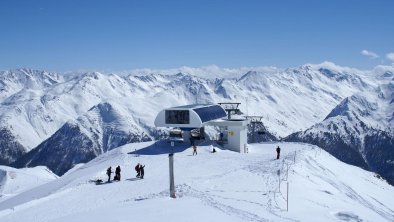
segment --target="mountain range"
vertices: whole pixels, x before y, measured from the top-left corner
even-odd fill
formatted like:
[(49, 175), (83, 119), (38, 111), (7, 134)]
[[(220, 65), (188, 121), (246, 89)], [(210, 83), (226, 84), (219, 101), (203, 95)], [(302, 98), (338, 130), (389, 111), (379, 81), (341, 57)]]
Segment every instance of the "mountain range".
[[(213, 72), (206, 69), (182, 69), (183, 72), (159, 70), (116, 74), (104, 74), (96, 72), (80, 73), (58, 73), (27, 69), (0, 71), (0, 164), (22, 167), (44, 165), (60, 176), (78, 163), (86, 162), (103, 153), (116, 147), (127, 143), (153, 140), (165, 137), (166, 130), (155, 128), (153, 122), (156, 115), (161, 109), (174, 106), (195, 103), (241, 102), (241, 109), (245, 115), (261, 115), (266, 133), (270, 135), (257, 141), (281, 139), (318, 145), (342, 161), (379, 173), (390, 182), (394, 184), (394, 148), (393, 144), (394, 132), (394, 66), (378, 66), (371, 70), (362, 70), (339, 66), (329, 62), (318, 64), (308, 64), (295, 68), (281, 69), (272, 67), (231, 70), (214, 67)], [(215, 130), (207, 129), (208, 136), (215, 137)]]

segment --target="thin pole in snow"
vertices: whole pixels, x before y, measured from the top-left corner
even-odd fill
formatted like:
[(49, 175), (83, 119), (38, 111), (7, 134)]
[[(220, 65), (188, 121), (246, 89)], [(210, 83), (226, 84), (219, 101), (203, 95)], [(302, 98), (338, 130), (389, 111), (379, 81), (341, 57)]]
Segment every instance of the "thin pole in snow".
[(279, 188), (279, 194), (280, 192), (280, 168), (277, 172), (278, 176)]
[(289, 195), (289, 182), (287, 182), (287, 199), (286, 197), (287, 203), (287, 211), (288, 213), (288, 209)]
[(172, 153), (170, 153), (169, 156), (169, 168), (170, 190), (170, 197), (172, 198), (176, 198), (175, 191), (174, 174), (173, 165), (173, 161), (174, 163), (173, 158), (174, 154)]
[(295, 162), (296, 156), (296, 152), (295, 150), (294, 157), (294, 164)]
[(286, 180), (287, 181), (288, 181), (288, 177), (289, 165), (290, 164), (286, 163), (287, 167)]

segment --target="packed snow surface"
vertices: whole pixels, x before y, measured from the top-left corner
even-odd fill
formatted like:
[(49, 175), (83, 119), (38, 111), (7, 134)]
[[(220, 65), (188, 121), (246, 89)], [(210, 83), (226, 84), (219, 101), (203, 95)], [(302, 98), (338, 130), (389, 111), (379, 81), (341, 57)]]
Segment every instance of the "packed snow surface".
[[(6, 200), (0, 200), (0, 222), (49, 221), (190, 221), (394, 221), (394, 188), (376, 177), (371, 173), (339, 161), (318, 147), (306, 144), (288, 143), (270, 143), (249, 145), (249, 154), (242, 154), (216, 148), (217, 153), (211, 153), (212, 146), (207, 144), (198, 146), (198, 155), (192, 157), (192, 151), (189, 146), (177, 144), (175, 148), (175, 166), (176, 200), (169, 197), (168, 143), (148, 142), (128, 144), (110, 151), (83, 165), (77, 167), (58, 179), (34, 188)], [(122, 169), (122, 177), (120, 182), (107, 183), (106, 169), (111, 165), (114, 169), (118, 164)], [(138, 163), (145, 165), (145, 179), (137, 179), (134, 166)], [(275, 148), (279, 145), (282, 149), (280, 160), (276, 160)], [(287, 182), (289, 186), (289, 209), (286, 211)], [(105, 182), (97, 186), (92, 180), (101, 179)]]
[(47, 167), (41, 166), (36, 167), (32, 168), (28, 168), (18, 169), (10, 167), (0, 165), (0, 202), (11, 197), (23, 192), (34, 187), (47, 183), (54, 180), (58, 178), (55, 174), (50, 171)]

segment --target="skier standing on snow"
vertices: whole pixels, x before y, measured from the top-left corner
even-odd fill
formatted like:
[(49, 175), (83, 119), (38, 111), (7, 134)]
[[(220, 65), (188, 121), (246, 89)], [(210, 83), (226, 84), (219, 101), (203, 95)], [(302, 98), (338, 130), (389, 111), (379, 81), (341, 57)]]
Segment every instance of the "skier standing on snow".
[(135, 167), (135, 169), (137, 173), (136, 177), (138, 177), (136, 178), (140, 177), (141, 173), (140, 167), (140, 163), (138, 163)]
[(121, 170), (120, 166), (117, 166), (115, 172), (115, 176), (114, 181), (116, 177), (116, 180), (120, 181), (121, 175), (120, 174)]
[(111, 167), (111, 165), (107, 170), (106, 174), (108, 175), (108, 182), (110, 182), (112, 170)]
[(144, 177), (144, 170), (145, 164), (144, 166), (140, 165), (140, 169), (141, 177), (139, 178), (143, 179)]
[(276, 148), (277, 155), (277, 159), (281, 158), (280, 157), (280, 150), (281, 150), (279, 146)]
[(196, 145), (193, 144), (192, 148), (193, 146), (193, 156), (196, 155), (197, 155), (197, 149)]

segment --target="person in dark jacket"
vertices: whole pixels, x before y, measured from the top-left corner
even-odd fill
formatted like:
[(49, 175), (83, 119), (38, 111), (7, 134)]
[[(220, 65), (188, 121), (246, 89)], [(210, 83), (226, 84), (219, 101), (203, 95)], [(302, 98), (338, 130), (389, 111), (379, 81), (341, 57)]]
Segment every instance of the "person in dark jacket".
[(115, 172), (115, 176), (114, 180), (120, 181), (121, 177), (120, 173), (121, 171), (121, 170), (120, 166), (117, 166)]
[(139, 178), (143, 179), (144, 177), (144, 170), (145, 164), (144, 166), (140, 165), (140, 169), (141, 177)]
[(140, 167), (140, 163), (138, 163), (135, 167), (135, 169), (137, 173), (136, 177), (138, 177), (136, 178), (140, 177), (141, 173)]
[(279, 146), (276, 148), (277, 155), (277, 159), (281, 158), (280, 157), (280, 150), (281, 150)]
[(106, 174), (108, 175), (108, 182), (110, 182), (112, 172), (111, 165), (107, 170)]
[(196, 155), (197, 155), (197, 149), (196, 145), (194, 145), (192, 146), (193, 150), (193, 156)]

